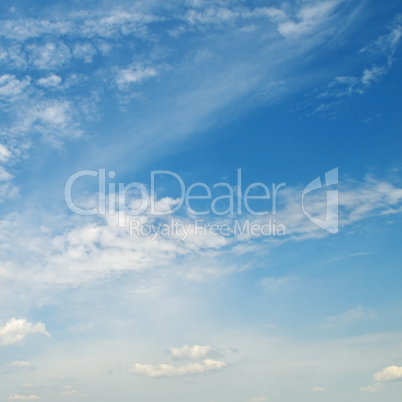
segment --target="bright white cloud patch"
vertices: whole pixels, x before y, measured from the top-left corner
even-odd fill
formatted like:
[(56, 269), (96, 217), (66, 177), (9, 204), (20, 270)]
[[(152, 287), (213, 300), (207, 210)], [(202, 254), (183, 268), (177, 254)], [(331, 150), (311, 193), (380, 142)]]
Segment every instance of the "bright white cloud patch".
[(46, 329), (45, 324), (41, 323), (34, 324), (29, 322), (25, 319), (19, 319), (13, 318), (4, 325), (5, 326), (0, 326), (0, 346), (10, 345), (21, 342), (29, 335), (36, 334), (46, 335), (44, 336), (50, 337), (50, 336)]
[(402, 367), (400, 367), (393, 365), (395, 366), (390, 366), (383, 369), (382, 371), (375, 373), (373, 377), (375, 381), (380, 382), (385, 382), (397, 380), (402, 380)]
[(206, 356), (210, 352), (212, 348), (208, 345), (204, 346), (195, 345), (191, 347), (187, 345), (186, 345), (181, 348), (171, 348), (170, 351), (171, 357), (177, 360), (190, 358), (191, 359), (198, 359)]
[(12, 154), (8, 148), (2, 144), (0, 144), (0, 162), (4, 163), (8, 161), (11, 158)]
[(290, 20), (280, 23), (278, 27), (280, 34), (286, 37), (296, 38), (312, 31), (317, 27), (328, 19), (335, 8), (341, 1), (325, 1), (319, 2), (311, 3), (301, 8), (297, 15), (295, 20)]
[(62, 81), (61, 77), (58, 76), (54, 74), (52, 74), (47, 77), (40, 78), (37, 82), (40, 85), (44, 87), (57, 87)]
[(138, 363), (134, 366), (128, 369), (132, 373), (137, 374), (153, 378), (156, 377), (173, 377), (182, 376), (190, 374), (200, 374), (205, 372), (210, 371), (220, 370), (226, 367), (226, 363), (210, 359), (206, 359), (201, 362), (197, 362), (191, 363), (181, 366), (176, 367), (171, 365), (165, 364), (156, 365), (140, 364)]
[(0, 97), (14, 97), (22, 93), (29, 85), (31, 80), (30, 77), (25, 77), (22, 81), (17, 79), (15, 75), (7, 74), (0, 76)]
[(151, 67), (146, 67), (139, 65), (128, 68), (120, 70), (117, 75), (116, 80), (117, 85), (119, 89), (127, 89), (130, 84), (138, 84), (147, 79), (156, 76), (157, 72), (155, 68)]

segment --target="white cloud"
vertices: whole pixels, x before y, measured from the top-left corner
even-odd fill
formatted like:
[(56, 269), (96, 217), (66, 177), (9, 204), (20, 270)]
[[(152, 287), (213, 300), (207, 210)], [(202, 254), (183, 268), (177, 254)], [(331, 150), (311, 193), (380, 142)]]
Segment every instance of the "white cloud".
[(176, 367), (171, 365), (166, 364), (162, 364), (157, 366), (153, 365), (141, 364), (137, 363), (128, 370), (132, 373), (137, 374), (153, 378), (156, 377), (173, 377), (186, 375), (191, 374), (197, 374), (204, 373), (210, 371), (220, 370), (226, 367), (226, 363), (210, 359), (206, 359), (200, 362), (189, 363), (185, 365)]
[(162, 19), (156, 15), (139, 12), (130, 12), (117, 9), (101, 10), (100, 7), (97, 11), (93, 10), (83, 10), (76, 12), (69, 13), (64, 19), (26, 19), (2, 20), (0, 23), (0, 35), (6, 38), (20, 41), (49, 36), (59, 36), (68, 35), (80, 38), (92, 38), (96, 37), (107, 38), (112, 38), (118, 35), (125, 35), (134, 34), (143, 35), (145, 26), (150, 23)]
[(392, 63), (394, 54), (399, 44), (402, 37), (402, 17), (399, 13), (396, 17), (389, 29), (389, 33), (381, 36), (375, 41), (361, 50), (363, 52), (377, 53), (379, 52), (384, 54), (387, 56), (387, 60), (389, 67)]
[(25, 368), (31, 368), (33, 367), (32, 363), (24, 361), (15, 361), (13, 362), (8, 364), (7, 367)]
[(384, 383), (395, 381), (402, 380), (402, 367), (397, 366), (393, 365), (394, 366), (389, 366), (378, 372), (373, 375), (373, 379), (377, 382), (372, 385), (365, 387), (361, 388), (361, 391), (374, 394), (380, 391), (384, 388), (385, 384)]
[(37, 334), (41, 334), (50, 337), (49, 333), (46, 330), (45, 324), (41, 323), (34, 324), (29, 322), (25, 319), (19, 319), (13, 318), (4, 325), (0, 327), (0, 346), (10, 345), (22, 342), (28, 335)]
[(36, 395), (27, 395), (13, 394), (8, 397), (8, 401), (29, 401), (38, 400), (42, 399), (38, 396)]
[(8, 148), (5, 145), (1, 144), (0, 145), (0, 162), (4, 163), (8, 161), (12, 156), (12, 154)]
[(151, 67), (145, 67), (140, 65), (136, 65), (129, 68), (120, 70), (117, 74), (116, 81), (117, 85), (120, 90), (127, 89), (130, 84), (138, 84), (147, 79), (156, 76), (157, 72), (155, 68)]
[(1, 165), (0, 167), (0, 182), (8, 181), (12, 179), (13, 177), (10, 173), (5, 170)]
[(172, 357), (173, 358), (177, 360), (190, 358), (193, 359), (198, 359), (204, 357), (209, 353), (210, 353), (212, 349), (211, 346), (207, 345), (203, 346), (195, 345), (191, 347), (188, 345), (186, 345), (181, 348), (170, 348), (170, 353)]
[[(17, 198), (19, 194), (19, 188), (11, 183), (12, 182), (7, 182), (5, 183), (1, 183), (0, 186), (0, 201), (1, 203), (5, 201), (6, 200), (11, 200)], [(6, 180), (9, 180), (13, 177), (8, 173), (3, 171), (3, 169), (0, 169), (0, 178), (2, 178)]]
[(64, 126), (68, 118), (68, 114), (70, 110), (70, 104), (65, 102), (62, 103), (58, 102), (53, 102), (55, 103), (45, 105), (41, 108), (38, 108), (36, 114), (37, 118), (44, 123), (57, 126), (59, 125)]
[(9, 129), (10, 133), (22, 136), (29, 136), (30, 134), (37, 133), (44, 139), (56, 146), (60, 145), (62, 139), (67, 137), (74, 138), (81, 136), (82, 132), (77, 126), (75, 117), (79, 114), (71, 102), (64, 100), (48, 100), (46, 101), (39, 101), (34, 104), (28, 104), (18, 110), (18, 120), (15, 126)]
[(82, 397), (88, 396), (87, 395), (87, 394), (76, 390), (70, 385), (65, 385), (64, 387), (63, 385), (63, 390), (60, 394), (63, 396)]
[(6, 74), (0, 77), (0, 97), (14, 97), (22, 93), (29, 85), (31, 80), (30, 77), (25, 77), (25, 79), (21, 81), (17, 79), (14, 75)]
[(84, 43), (78, 43), (74, 46), (73, 51), (74, 58), (75, 57), (79, 59), (83, 59), (86, 63), (88, 63), (92, 62), (93, 58), (97, 53), (96, 49), (91, 45), (91, 43), (86, 42)]
[(327, 317), (327, 322), (326, 326), (331, 327), (333, 326), (344, 325), (357, 322), (359, 321), (368, 320), (376, 318), (377, 314), (373, 311), (369, 310), (365, 310), (362, 306), (358, 306), (358, 307), (345, 312), (339, 315)]
[(265, 277), (258, 282), (257, 286), (261, 287), (264, 291), (268, 292), (272, 292), (280, 290), (289, 285), (295, 282), (296, 278), (292, 277), (275, 278), (273, 277)]
[(37, 368), (32, 364), (32, 363), (24, 361), (14, 361), (14, 362), (7, 364), (5, 368), (1, 371), (2, 374), (6, 374), (27, 370), (33, 370)]
[(380, 67), (374, 66), (370, 69), (366, 68), (363, 72), (363, 74), (361, 78), (361, 83), (364, 85), (369, 85), (374, 82), (377, 81), (379, 77), (383, 75), (387, 72), (385, 67)]
[(264, 397), (257, 397), (253, 398), (249, 401), (252, 402), (268, 402), (269, 400), (268, 398)]
[(25, 69), (27, 65), (26, 55), (22, 48), (21, 44), (15, 44), (10, 44), (10, 45), (3, 49), (2, 49), (0, 45), (0, 62), (5, 63), (8, 67), (20, 69)]
[(402, 367), (400, 367), (393, 365), (395, 366), (390, 366), (383, 369), (382, 371), (375, 373), (373, 377), (375, 381), (380, 382), (385, 382), (397, 380), (402, 380)]
[(369, 86), (378, 81), (381, 76), (385, 75), (389, 71), (388, 67), (379, 67), (374, 65), (370, 68), (365, 68), (362, 73), (361, 77), (351, 76), (340, 76), (335, 78), (328, 86), (326, 90), (319, 95), (319, 97), (326, 97), (330, 96), (339, 98), (345, 96), (350, 96), (354, 94), (363, 94)]
[(378, 392), (383, 388), (383, 384), (379, 383), (377, 383), (366, 387), (362, 387), (361, 390), (363, 392), (369, 393), (373, 394)]
[(47, 77), (45, 77), (38, 79), (37, 83), (42, 86), (47, 87), (57, 87), (62, 81), (61, 77), (58, 76), (54, 74), (52, 74)]
[[(9, 228), (3, 235), (4, 250), (0, 252), (0, 257), (4, 264), (8, 261), (9, 267), (4, 273), (5, 277), (20, 278), (18, 268), (25, 261), (35, 261), (31, 266), (24, 268), (24, 280), (45, 284), (71, 284), (86, 283), (98, 279), (120, 275), (124, 272), (142, 272), (155, 268), (172, 270), (177, 275), (183, 276), (189, 280), (198, 281), (235, 270), (237, 266), (236, 257), (241, 251), (241, 246), (252, 247), (256, 254), (267, 247), (242, 236), (217, 236), (196, 232), (194, 220), (175, 216), (159, 217), (156, 222), (149, 210), (133, 221), (136, 225), (154, 225), (177, 224), (185, 226), (190, 232), (185, 238), (174, 231), (173, 236), (144, 236), (134, 230), (130, 230), (130, 215), (120, 214), (124, 227), (119, 229), (119, 215), (108, 215), (82, 220), (67, 215), (53, 216), (49, 228), (44, 218), (39, 224), (48, 230), (37, 233), (34, 224), (30, 230), (26, 225), (27, 217), (17, 214), (4, 218), (0, 227)], [(402, 190), (387, 182), (371, 178), (359, 183), (354, 181), (340, 189), (340, 224), (341, 228), (370, 217), (401, 212)], [(328, 233), (317, 227), (305, 217), (301, 209), (301, 189), (287, 187), (277, 196), (281, 201), (281, 207), (277, 209), (276, 221), (286, 224), (288, 236), (285, 241), (292, 239), (299, 240), (327, 236)], [(328, 319), (325, 325), (339, 325), (359, 319), (369, 319), (374, 316), (373, 312), (358, 308)], [(293, 277), (275, 278), (269, 277), (261, 281), (260, 286), (269, 291), (291, 285)], [(312, 211), (317, 214), (326, 208), (325, 193), (313, 198)], [(97, 195), (85, 197), (85, 206), (76, 199), (77, 205), (83, 208), (93, 208), (97, 202)], [(265, 222), (262, 217), (249, 216), (250, 224)], [(199, 262), (202, 258), (211, 259), (215, 256), (212, 264)], [(18, 246), (20, 252), (14, 254), (9, 251)], [(231, 223), (230, 219), (223, 217), (221, 223)], [(211, 218), (210, 223), (216, 223), (216, 218)], [(66, 221), (71, 222), (67, 227), (63, 227)], [(280, 243), (282, 238), (277, 238), (275, 242)], [(13, 247), (5, 247), (9, 242)], [(224, 263), (221, 258), (228, 258)], [(23, 232), (18, 228), (24, 228)]]
[[(368, 68), (364, 68), (360, 76), (339, 76), (330, 82), (327, 87), (319, 96), (319, 98), (326, 97), (332, 97), (339, 98), (345, 96), (350, 96), (354, 94), (362, 94), (374, 83), (389, 72), (393, 63), (393, 57), (402, 37), (402, 29), (401, 18), (397, 17), (390, 30), (390, 33), (379, 37), (375, 42), (360, 51), (362, 53), (369, 51), (381, 54), (387, 58), (378, 65), (374, 64)], [(325, 111), (331, 108), (331, 104), (322, 104), (315, 110), (318, 112)]]
[(301, 8), (297, 14), (296, 21), (290, 20), (283, 22), (278, 25), (278, 30), (281, 35), (285, 37), (296, 38), (312, 31), (317, 27), (328, 20), (331, 15), (340, 1), (338, 0), (334, 1), (330, 0), (330, 1), (315, 2), (315, 3), (306, 5)]
[(28, 47), (29, 51), (29, 59), (31, 64), (38, 69), (43, 70), (50, 70), (55, 68), (59, 68), (67, 63), (71, 58), (71, 52), (69, 47), (62, 42), (58, 42), (54, 43), (50, 42), (43, 45), (31, 45)]
[(312, 392), (316, 393), (317, 392), (322, 392), (326, 391), (326, 388), (317, 386), (313, 388), (312, 391)]

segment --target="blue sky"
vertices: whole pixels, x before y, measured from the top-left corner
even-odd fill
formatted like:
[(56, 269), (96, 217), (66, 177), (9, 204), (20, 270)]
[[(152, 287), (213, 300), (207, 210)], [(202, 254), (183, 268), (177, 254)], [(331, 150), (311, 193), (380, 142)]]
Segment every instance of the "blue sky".
[[(0, 6), (0, 399), (6, 401), (198, 401), (202, 402), (399, 401), (402, 390), (401, 263), (402, 182), (401, 177), (401, 74), (402, 8), (398, 1), (349, 0), (249, 1), (234, 0), (138, 1), (4, 1)], [(176, 212), (156, 215), (147, 207), (138, 216), (130, 214), (145, 198), (132, 188), (113, 214), (110, 196), (119, 186), (143, 188), (158, 211), (168, 212), (181, 204)], [(248, 223), (260, 229), (272, 219), (285, 228), (285, 233), (238, 233), (235, 229)], [(72, 185), (72, 200), (81, 210), (97, 209), (95, 214), (84, 216), (74, 212), (65, 197), (68, 179), (87, 170), (94, 176), (80, 177)], [(250, 185), (249, 196), (264, 196), (264, 184), (270, 190), (270, 199), (249, 200), (251, 211), (236, 208)], [(99, 207), (99, 175), (105, 170), (106, 214)], [(177, 178), (192, 195), (205, 195), (210, 188), (210, 199), (190, 200), (188, 209)], [(132, 227), (167, 230), (166, 234), (137, 232)], [(274, 214), (272, 185), (281, 185)], [(211, 225), (230, 228), (229, 234), (210, 232)], [(189, 230), (186, 236), (172, 230), (173, 223)], [(320, 177), (321, 189), (305, 192)], [(326, 189), (324, 178), (339, 178)], [(152, 192), (152, 172), (157, 172), (155, 186)]]

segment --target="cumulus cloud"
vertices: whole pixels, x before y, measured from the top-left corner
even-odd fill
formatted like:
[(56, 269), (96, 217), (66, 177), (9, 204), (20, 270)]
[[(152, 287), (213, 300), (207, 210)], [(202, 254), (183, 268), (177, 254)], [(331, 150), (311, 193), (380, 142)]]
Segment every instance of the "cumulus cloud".
[(130, 84), (138, 84), (147, 79), (156, 76), (157, 72), (155, 68), (151, 67), (147, 67), (138, 65), (127, 68), (120, 70), (117, 74), (116, 81), (117, 85), (120, 90), (128, 88)]
[(132, 367), (129, 368), (129, 372), (136, 374), (145, 376), (153, 378), (158, 377), (173, 377), (182, 376), (190, 374), (199, 374), (204, 373), (209, 371), (213, 371), (220, 370), (226, 367), (226, 363), (210, 359), (206, 359), (200, 362), (189, 363), (185, 365), (176, 367), (171, 365), (165, 364), (155, 365), (141, 364), (137, 363)]
[(21, 81), (16, 78), (15, 75), (7, 74), (0, 76), (0, 97), (6, 98), (9, 97), (14, 97), (22, 93), (29, 85), (31, 80), (30, 77), (26, 77)]
[(72, 102), (64, 100), (51, 100), (39, 101), (34, 104), (25, 105), (18, 110), (18, 120), (13, 128), (9, 129), (10, 133), (21, 136), (26, 136), (34, 134), (38, 134), (44, 139), (56, 146), (60, 145), (61, 141), (68, 137), (72, 138), (76, 138), (82, 135), (82, 130), (78, 128), (75, 117), (79, 114)]
[(67, 63), (71, 58), (71, 51), (69, 47), (62, 42), (58, 42), (54, 43), (50, 42), (43, 45), (29, 45), (29, 60), (32, 65), (36, 68), (40, 70), (50, 70), (55, 68), (59, 68)]
[(362, 392), (370, 393), (374, 394), (382, 390), (385, 386), (389, 382), (402, 380), (402, 367), (397, 366), (393, 365), (394, 366), (389, 366), (378, 372), (373, 375), (373, 379), (377, 382), (367, 387), (360, 388)]
[(57, 87), (62, 81), (61, 77), (58, 76), (54, 74), (51, 74), (51, 75), (41, 78), (37, 80), (38, 85), (45, 87)]
[(41, 323), (34, 324), (29, 322), (25, 319), (19, 319), (13, 318), (4, 325), (0, 325), (0, 345), (3, 346), (10, 345), (22, 342), (28, 335), (37, 334), (46, 335), (44, 336), (50, 337), (49, 333), (47, 332), (45, 324)]
[(195, 345), (191, 347), (188, 345), (186, 345), (181, 348), (170, 348), (170, 353), (172, 357), (173, 358), (177, 360), (190, 358), (191, 359), (198, 359), (204, 357), (211, 352), (212, 348), (208, 345), (203, 346)]
[(402, 380), (402, 367), (399, 367), (394, 365), (385, 368), (381, 371), (375, 373), (373, 377), (375, 381), (380, 382), (386, 382), (398, 380)]

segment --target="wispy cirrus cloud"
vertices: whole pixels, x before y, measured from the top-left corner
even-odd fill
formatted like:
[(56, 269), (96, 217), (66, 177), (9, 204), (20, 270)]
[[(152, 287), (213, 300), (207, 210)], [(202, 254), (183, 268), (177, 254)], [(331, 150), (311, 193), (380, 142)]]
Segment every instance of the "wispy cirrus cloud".
[(316, 112), (325, 112), (333, 106), (337, 104), (335, 100), (347, 96), (351, 96), (355, 94), (363, 95), (374, 83), (379, 81), (382, 77), (389, 73), (394, 61), (394, 55), (400, 43), (402, 35), (402, 18), (399, 14), (388, 28), (389, 32), (381, 36), (368, 46), (359, 51), (360, 54), (374, 54), (384, 59), (376, 63), (371, 63), (370, 67), (364, 67), (360, 75), (342, 75), (337, 77), (328, 84), (326, 89), (320, 92), (318, 99), (332, 99), (332, 103), (323, 103), (317, 107)]
[[(192, 280), (224, 275), (237, 269), (242, 265), (235, 256), (242, 253), (242, 246), (263, 252), (268, 246), (263, 236), (237, 233), (227, 236), (197, 231), (195, 220), (190, 216), (168, 215), (154, 217), (148, 209), (131, 224), (133, 217), (123, 212), (84, 219), (66, 214), (53, 215), (48, 226), (46, 217), (41, 217), (42, 232), (38, 235), (34, 221), (30, 223), (24, 214), (13, 214), (0, 221), (0, 234), (9, 246), (0, 252), (0, 261), (7, 262), (7, 270), (3, 270), (2, 276), (17, 281), (21, 279), (46, 286), (57, 284), (71, 285), (87, 283), (99, 279), (118, 277), (125, 272), (145, 272), (164, 269)], [(378, 216), (400, 214), (402, 207), (402, 189), (391, 183), (370, 177), (360, 182), (352, 181), (344, 184), (339, 190), (339, 222), (341, 232), (355, 223)], [(275, 217), (276, 222), (285, 224), (287, 236), (271, 238), (273, 246), (287, 242), (326, 237), (328, 233), (312, 223), (305, 216), (301, 207), (302, 188), (287, 187), (281, 190), (280, 200)], [(145, 235), (131, 226), (145, 225), (156, 228), (174, 224), (181, 225), (189, 232), (184, 236), (174, 230), (167, 237), (157, 233)], [(260, 282), (259, 286), (267, 291), (272, 292), (293, 284), (296, 278), (286, 276), (282, 277), (267, 277)], [(326, 214), (326, 193), (312, 194), (308, 206), (316, 214)], [(266, 217), (244, 214), (237, 217), (240, 227), (247, 219), (250, 224), (266, 224)], [(206, 223), (235, 225), (234, 218), (212, 216), (204, 217)], [(360, 308), (338, 317), (338, 321), (366, 317), (366, 312)], [(86, 209), (96, 207), (97, 194), (86, 198), (87, 204), (79, 206)], [(212, 256), (220, 256), (211, 269), (205, 266)], [(36, 261), (27, 266), (23, 261)], [(133, 209), (139, 200), (133, 199)], [(335, 317), (329, 322), (337, 322)], [(200, 263), (203, 258), (206, 263)]]
[(325, 326), (329, 328), (333, 327), (346, 325), (351, 324), (362, 321), (376, 319), (377, 315), (375, 311), (364, 309), (361, 305), (356, 308), (352, 309), (340, 314), (327, 317)]
[(329, 0), (325, 1), (311, 3), (303, 6), (298, 10), (294, 19), (290, 18), (286, 21), (281, 22), (278, 26), (278, 30), (283, 37), (292, 38), (297, 38), (301, 36), (312, 32), (327, 22), (336, 10), (336, 7), (343, 2), (339, 0)]

